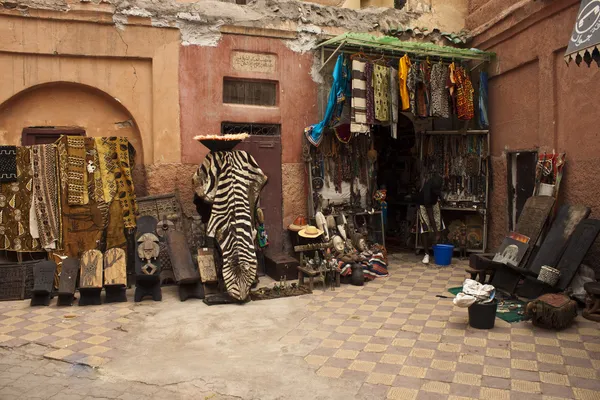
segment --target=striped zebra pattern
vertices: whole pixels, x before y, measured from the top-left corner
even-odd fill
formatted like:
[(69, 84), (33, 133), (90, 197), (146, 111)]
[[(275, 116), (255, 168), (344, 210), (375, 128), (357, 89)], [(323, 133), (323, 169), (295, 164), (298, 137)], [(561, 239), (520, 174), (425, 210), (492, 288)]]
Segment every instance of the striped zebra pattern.
[(353, 133), (369, 133), (369, 126), (367, 125), (366, 104), (366, 91), (365, 62), (357, 60), (352, 60), (352, 79), (351, 84), (352, 88), (351, 111), (351, 122), (350, 131)]
[(212, 204), (212, 209), (207, 228), (207, 236), (215, 238), (221, 250), (223, 257), (223, 276), (226, 288), (230, 296), (241, 301), (245, 300), (248, 296), (256, 275), (257, 263), (254, 242), (254, 212), (260, 192), (267, 179), (255, 160), (246, 151), (223, 151), (209, 153), (193, 178), (193, 182), (197, 195), (204, 200)]

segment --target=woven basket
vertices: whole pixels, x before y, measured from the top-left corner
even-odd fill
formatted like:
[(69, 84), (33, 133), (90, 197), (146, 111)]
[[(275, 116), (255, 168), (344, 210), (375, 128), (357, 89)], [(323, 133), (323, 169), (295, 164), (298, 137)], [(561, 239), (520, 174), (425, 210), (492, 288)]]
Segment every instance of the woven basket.
[(539, 274), (538, 279), (539, 280), (551, 286), (555, 286), (559, 280), (560, 276), (560, 271), (554, 268), (547, 266), (542, 266)]

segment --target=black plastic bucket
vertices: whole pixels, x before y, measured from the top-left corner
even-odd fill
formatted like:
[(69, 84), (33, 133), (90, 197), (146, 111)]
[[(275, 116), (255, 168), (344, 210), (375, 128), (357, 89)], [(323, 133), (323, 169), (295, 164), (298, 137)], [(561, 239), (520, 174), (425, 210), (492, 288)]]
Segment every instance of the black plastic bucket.
[(477, 329), (491, 329), (494, 327), (496, 315), (497, 307), (497, 300), (494, 299), (492, 302), (483, 304), (475, 303), (469, 307), (468, 306), (469, 324), (470, 326)]

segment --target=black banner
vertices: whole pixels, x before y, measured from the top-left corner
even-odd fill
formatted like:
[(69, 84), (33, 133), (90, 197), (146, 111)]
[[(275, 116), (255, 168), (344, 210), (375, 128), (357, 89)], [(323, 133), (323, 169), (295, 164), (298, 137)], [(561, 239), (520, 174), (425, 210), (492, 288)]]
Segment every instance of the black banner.
[(596, 47), (600, 42), (600, 0), (582, 0), (573, 31), (570, 39), (565, 57), (566, 61), (569, 62), (574, 58), (579, 65), (582, 60), (589, 65), (592, 60), (600, 62), (600, 53)]

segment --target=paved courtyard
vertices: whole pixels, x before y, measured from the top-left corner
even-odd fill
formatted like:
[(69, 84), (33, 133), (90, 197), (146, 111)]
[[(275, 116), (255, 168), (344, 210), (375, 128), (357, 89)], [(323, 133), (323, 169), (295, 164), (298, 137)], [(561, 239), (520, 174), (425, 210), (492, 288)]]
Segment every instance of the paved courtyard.
[(467, 311), (453, 306), (447, 288), (461, 285), (465, 275), (462, 264), (444, 268), (422, 266), (412, 255), (390, 255), (390, 276), (359, 287), (348, 286), (300, 297), (254, 302), (241, 306), (233, 305), (208, 307), (198, 300), (179, 301), (174, 287), (163, 288), (163, 302), (146, 301), (136, 304), (131, 302), (89, 307), (29, 307), (28, 301), (0, 302), (0, 399), (273, 399), (546, 399), (600, 399), (600, 331), (597, 324), (578, 317), (575, 324), (563, 332), (548, 331), (532, 327), (528, 322), (509, 324), (497, 318), (494, 330), (480, 331), (468, 327)]

